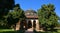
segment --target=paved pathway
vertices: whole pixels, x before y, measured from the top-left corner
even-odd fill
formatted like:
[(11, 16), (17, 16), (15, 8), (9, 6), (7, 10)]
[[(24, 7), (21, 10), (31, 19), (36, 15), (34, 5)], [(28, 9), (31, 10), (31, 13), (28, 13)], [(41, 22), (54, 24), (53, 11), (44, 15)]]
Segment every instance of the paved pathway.
[(35, 33), (32, 31), (27, 31), (24, 33)]
[(26, 33), (34, 33), (33, 30), (34, 29), (29, 29), (24, 32)]

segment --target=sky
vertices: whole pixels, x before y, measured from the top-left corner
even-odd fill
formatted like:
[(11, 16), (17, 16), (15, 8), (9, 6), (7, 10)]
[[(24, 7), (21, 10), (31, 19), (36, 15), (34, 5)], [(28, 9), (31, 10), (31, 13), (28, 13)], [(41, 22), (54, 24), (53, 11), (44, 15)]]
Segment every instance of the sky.
[(36, 11), (41, 8), (42, 5), (45, 4), (50, 4), (48, 3), (54, 4), (56, 9), (55, 10), (56, 13), (59, 17), (60, 15), (60, 0), (15, 0), (15, 4), (20, 4), (20, 7), (24, 10), (32, 9)]

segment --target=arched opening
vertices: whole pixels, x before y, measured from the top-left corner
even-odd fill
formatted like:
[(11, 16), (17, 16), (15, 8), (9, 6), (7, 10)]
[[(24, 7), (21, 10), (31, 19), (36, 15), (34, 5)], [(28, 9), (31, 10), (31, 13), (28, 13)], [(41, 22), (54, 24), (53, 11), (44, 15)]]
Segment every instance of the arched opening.
[(36, 28), (36, 21), (34, 19), (33, 24), (33, 28)]
[(21, 22), (20, 23), (20, 29), (24, 29), (23, 25), (24, 27), (24, 21), (23, 21)]
[(32, 24), (30, 20), (28, 22), (28, 29), (32, 27)]

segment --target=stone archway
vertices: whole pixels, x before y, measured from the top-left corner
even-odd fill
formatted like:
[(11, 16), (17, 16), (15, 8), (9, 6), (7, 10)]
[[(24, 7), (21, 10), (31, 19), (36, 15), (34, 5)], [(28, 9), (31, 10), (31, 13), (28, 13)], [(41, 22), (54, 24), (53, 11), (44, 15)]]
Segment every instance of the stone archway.
[(32, 24), (30, 20), (28, 22), (28, 29), (31, 28), (32, 28)]
[(34, 19), (33, 24), (33, 28), (36, 28), (36, 21)]

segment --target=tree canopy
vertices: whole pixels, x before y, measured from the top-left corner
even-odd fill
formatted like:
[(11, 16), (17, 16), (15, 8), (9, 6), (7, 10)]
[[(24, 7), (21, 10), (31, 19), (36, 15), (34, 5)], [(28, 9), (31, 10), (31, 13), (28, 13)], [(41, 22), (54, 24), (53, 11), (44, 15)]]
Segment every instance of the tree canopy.
[(6, 26), (7, 22), (7, 19), (9, 10), (13, 9), (14, 5), (15, 5), (14, 0), (0, 0), (0, 26), (4, 26), (2, 25)]
[(58, 17), (55, 12), (55, 8), (53, 4), (49, 4), (45, 5), (45, 4), (40, 7), (42, 8), (38, 10), (38, 18), (41, 26), (45, 28), (47, 31), (47, 28), (52, 28), (56, 26), (58, 22)]
[(0, 17), (1, 17), (5, 15), (9, 12), (10, 9), (14, 9), (13, 8), (15, 4), (14, 5), (14, 0), (0, 0)]
[(7, 18), (8, 22), (9, 25), (16, 24), (20, 19), (20, 21), (24, 20), (25, 17), (24, 12), (20, 7), (19, 4), (16, 4), (13, 10), (9, 12), (8, 16), (8, 20)]

